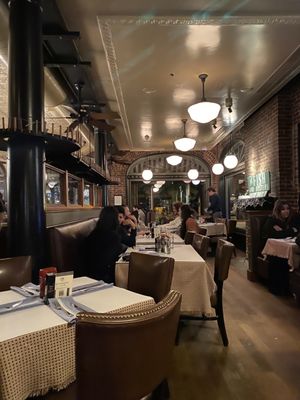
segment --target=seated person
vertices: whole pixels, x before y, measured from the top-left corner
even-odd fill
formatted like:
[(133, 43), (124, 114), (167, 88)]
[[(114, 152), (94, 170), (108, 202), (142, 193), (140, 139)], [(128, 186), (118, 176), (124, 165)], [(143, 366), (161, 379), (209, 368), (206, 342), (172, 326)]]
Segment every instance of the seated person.
[(189, 205), (185, 204), (186, 205), (182, 205), (180, 215), (181, 213), (181, 217), (180, 236), (183, 240), (187, 231), (191, 231), (198, 232), (198, 225), (196, 220), (194, 216), (194, 210), (191, 209)]
[(126, 216), (126, 212), (124, 207), (122, 206), (116, 206), (116, 207), (118, 214), (119, 225), (118, 232), (120, 239), (122, 244), (128, 247), (132, 247), (135, 246), (136, 242), (136, 238), (137, 226), (133, 219), (134, 218), (135, 220), (135, 217), (131, 215), (131, 217), (128, 216), (130, 213), (128, 209), (127, 212), (127, 218)]
[(119, 257), (123, 250), (123, 249), (119, 235), (117, 231), (119, 227), (118, 216), (115, 207), (107, 206), (101, 211), (98, 222), (95, 229), (91, 233), (86, 240), (85, 244), (86, 258), (87, 262), (86, 267), (86, 275), (92, 278), (110, 283), (115, 281), (115, 263)]
[(170, 231), (179, 231), (181, 224), (181, 220), (180, 211), (182, 204), (181, 202), (175, 202), (172, 207), (174, 219), (165, 224), (162, 225), (162, 228), (164, 228)]
[(291, 208), (288, 202), (280, 200), (277, 200), (274, 205), (272, 216), (268, 217), (262, 229), (262, 238), (265, 239), (271, 238), (275, 238), (279, 239), (280, 238), (293, 237), (297, 235), (297, 230), (293, 223), (292, 218)]

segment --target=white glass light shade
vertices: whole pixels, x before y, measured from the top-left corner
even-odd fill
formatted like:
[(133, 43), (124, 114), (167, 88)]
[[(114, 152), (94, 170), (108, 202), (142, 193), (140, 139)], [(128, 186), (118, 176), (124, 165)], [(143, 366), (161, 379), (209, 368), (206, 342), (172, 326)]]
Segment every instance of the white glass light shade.
[(157, 183), (153, 185), (155, 186), (154, 187), (159, 189), (159, 187), (160, 189), (162, 185), (161, 185)]
[(165, 181), (157, 181), (158, 182), (155, 182), (161, 186), (165, 184)]
[(198, 178), (199, 174), (197, 170), (195, 169), (190, 169), (188, 172), (188, 178), (192, 180), (194, 180)]
[(217, 118), (218, 115), (220, 111), (221, 107), (219, 104), (205, 101), (202, 101), (202, 102), (192, 105), (188, 108), (188, 112), (192, 120), (193, 120), (200, 123), (207, 123)]
[(143, 169), (142, 176), (143, 180), (147, 181), (152, 179), (153, 175), (152, 171), (149, 169), (145, 169), (144, 171)]
[(188, 184), (191, 183), (191, 180), (184, 180), (184, 183)]
[(143, 180), (144, 185), (145, 184), (147, 184), (151, 183), (151, 180)]
[(154, 191), (152, 192), (158, 192), (159, 190), (159, 188), (155, 187), (154, 186), (152, 190)]
[(192, 182), (194, 185), (198, 185), (200, 182), (200, 180), (198, 179), (194, 180), (192, 180)]
[(177, 150), (179, 150), (185, 152), (193, 149), (196, 143), (196, 140), (191, 138), (185, 137), (183, 137), (183, 138), (175, 140), (174, 143), (175, 146)]
[(219, 175), (223, 173), (224, 169), (224, 168), (223, 164), (219, 163), (217, 163), (212, 166), (212, 171), (215, 175)]
[(173, 155), (166, 158), (168, 164), (172, 165), (173, 166), (179, 165), (182, 161), (182, 157), (177, 155)]
[(238, 163), (238, 159), (237, 158), (234, 154), (230, 154), (225, 157), (223, 162), (226, 168), (231, 169), (235, 168), (236, 167)]

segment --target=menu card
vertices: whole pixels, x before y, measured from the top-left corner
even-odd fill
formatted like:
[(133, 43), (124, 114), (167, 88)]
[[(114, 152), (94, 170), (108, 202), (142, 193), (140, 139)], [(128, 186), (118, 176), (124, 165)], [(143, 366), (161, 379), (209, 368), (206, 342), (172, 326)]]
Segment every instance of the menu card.
[(70, 271), (66, 272), (56, 273), (55, 280), (55, 298), (62, 297), (71, 296), (72, 292), (73, 278), (73, 271)]

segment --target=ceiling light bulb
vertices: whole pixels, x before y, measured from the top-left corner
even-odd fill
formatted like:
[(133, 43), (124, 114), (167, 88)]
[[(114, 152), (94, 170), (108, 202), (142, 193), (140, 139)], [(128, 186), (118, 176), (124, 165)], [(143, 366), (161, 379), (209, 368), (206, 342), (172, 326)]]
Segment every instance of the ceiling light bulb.
[(212, 171), (215, 175), (219, 175), (223, 173), (224, 169), (224, 167), (221, 163), (217, 163), (212, 166)]
[(173, 166), (179, 165), (182, 161), (182, 157), (177, 155), (173, 155), (166, 158), (168, 164), (172, 165)]
[(191, 183), (191, 180), (184, 180), (184, 183), (188, 184)]
[(149, 169), (145, 169), (144, 171), (143, 169), (142, 176), (143, 180), (148, 181), (152, 179), (153, 175), (152, 171)]
[(185, 137), (184, 137), (174, 141), (174, 144), (177, 150), (185, 152), (191, 150), (195, 147), (196, 141), (196, 140), (191, 138)]
[(156, 192), (155, 193), (159, 191), (159, 188), (155, 187), (154, 186), (152, 190), (154, 191), (152, 192)]
[(151, 183), (151, 180), (143, 180), (144, 185), (145, 184), (147, 184)]
[(157, 181), (158, 182), (155, 182), (161, 186), (165, 184), (165, 181)]
[(195, 169), (190, 169), (188, 172), (188, 178), (192, 180), (194, 180), (198, 178), (199, 174), (197, 170)]
[(226, 155), (226, 156), (223, 162), (224, 162), (225, 167), (229, 169), (232, 169), (236, 167), (238, 163), (238, 159), (237, 158), (234, 154), (229, 154), (231, 155)]
[(192, 182), (194, 185), (198, 185), (200, 182), (200, 180), (198, 179), (194, 180), (192, 180)]
[(200, 74), (199, 77), (201, 79), (202, 85), (202, 97), (201, 102), (192, 105), (188, 108), (188, 112), (192, 120), (193, 120), (200, 123), (206, 123), (210, 122), (215, 119), (216, 119), (220, 111), (221, 107), (218, 103), (208, 102), (205, 97), (204, 91), (204, 87), (205, 81), (208, 75), (206, 74)]

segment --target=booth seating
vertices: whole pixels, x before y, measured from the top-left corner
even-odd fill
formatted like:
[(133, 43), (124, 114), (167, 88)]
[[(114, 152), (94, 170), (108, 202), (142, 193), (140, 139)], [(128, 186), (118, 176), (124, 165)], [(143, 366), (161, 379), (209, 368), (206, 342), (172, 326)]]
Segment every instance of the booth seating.
[(49, 258), (49, 265), (56, 267), (59, 272), (74, 271), (75, 277), (84, 275), (84, 269), (85, 263), (84, 259), (85, 255), (84, 248), (84, 241), (86, 239), (96, 226), (97, 218), (87, 220), (58, 226), (51, 227), (47, 229), (47, 239)]
[(268, 272), (269, 268), (268, 261), (264, 259), (261, 253), (265, 244), (266, 240), (262, 238), (262, 228), (267, 219), (271, 212), (268, 211), (263, 214), (253, 214), (249, 216), (250, 238), (251, 244), (251, 248), (249, 252), (249, 263), (254, 273), (259, 277), (264, 279), (268, 279)]

